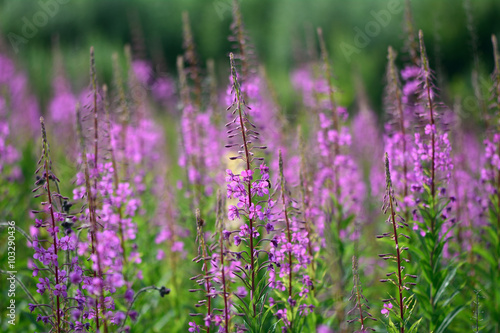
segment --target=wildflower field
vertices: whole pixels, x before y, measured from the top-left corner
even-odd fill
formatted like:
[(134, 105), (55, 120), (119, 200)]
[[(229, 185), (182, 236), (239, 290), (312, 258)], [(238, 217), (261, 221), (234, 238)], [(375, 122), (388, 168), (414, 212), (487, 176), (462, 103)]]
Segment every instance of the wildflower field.
[[(215, 36), (229, 46), (214, 60), (200, 56), (194, 27), (201, 23), (184, 10), (175, 67), (145, 44), (140, 21), (129, 12), (131, 41), (106, 55), (98, 43), (85, 50), (85, 68), (77, 79), (67, 71), (68, 53), (63, 53), (59, 36), (51, 36), (48, 81), (30, 77), (17, 55), (37, 38), (26, 36), (31, 26), (43, 32), (40, 13), (55, 16), (67, 1), (51, 0), (39, 2), (42, 9), (25, 22), (25, 35), (7, 33), (0, 45), (0, 332), (215, 332), (408, 332), (500, 332), (500, 69), (499, 26), (492, 27), (484, 46), (485, 25), (475, 18), (475, 1), (455, 1), (464, 18), (462, 49), (471, 60), (462, 72), (468, 88), (455, 95), (458, 79), (446, 79), (441, 70), (448, 59), (439, 57), (439, 46), (448, 42), (434, 31), (422, 30), (411, 11), (416, 1), (387, 0), (362, 29), (355, 27), (352, 42), (335, 43), (322, 25), (296, 23), (304, 33), (284, 78), (291, 90), (287, 93), (272, 75), (277, 72), (260, 60), (241, 0), (213, 2), (214, 13), (228, 15), (228, 34)], [(376, 40), (387, 22), (400, 28), (398, 45), (384, 45), (384, 58), (370, 60), (384, 68), (370, 92), (356, 68), (357, 55)], [(500, 7), (493, 3), (485, 11), (500, 21)], [(105, 58), (109, 68), (101, 69), (97, 60)], [(333, 62), (332, 51), (342, 60)], [(379, 112), (370, 106), (379, 103)], [(348, 80), (355, 88), (345, 88)]]

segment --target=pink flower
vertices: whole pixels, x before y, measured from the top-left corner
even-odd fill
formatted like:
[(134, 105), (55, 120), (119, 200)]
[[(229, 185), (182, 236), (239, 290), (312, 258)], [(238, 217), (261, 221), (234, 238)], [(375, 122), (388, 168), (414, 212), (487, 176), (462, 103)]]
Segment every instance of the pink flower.
[(390, 311), (393, 307), (392, 303), (384, 303), (383, 308), (381, 311), (381, 313), (387, 316), (389, 315)]

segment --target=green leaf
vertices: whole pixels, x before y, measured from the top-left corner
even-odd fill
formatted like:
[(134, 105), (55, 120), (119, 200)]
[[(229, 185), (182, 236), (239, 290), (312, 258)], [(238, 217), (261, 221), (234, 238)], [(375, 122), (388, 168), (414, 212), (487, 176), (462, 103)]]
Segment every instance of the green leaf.
[(420, 319), (413, 324), (408, 331), (408, 333), (418, 332), (417, 331), (418, 327), (422, 319), (421, 317)]
[(387, 328), (389, 333), (399, 333), (399, 330), (398, 329), (389, 317), (389, 322)]
[(453, 267), (448, 273), (446, 277), (436, 293), (434, 300), (434, 301), (436, 305), (439, 301), (441, 297), (449, 285), (451, 281), (455, 276), (458, 268), (462, 266), (460, 265)]
[(456, 316), (465, 308), (465, 305), (462, 305), (456, 308), (447, 315), (441, 324), (437, 329), (435, 333), (443, 333), (451, 323)]

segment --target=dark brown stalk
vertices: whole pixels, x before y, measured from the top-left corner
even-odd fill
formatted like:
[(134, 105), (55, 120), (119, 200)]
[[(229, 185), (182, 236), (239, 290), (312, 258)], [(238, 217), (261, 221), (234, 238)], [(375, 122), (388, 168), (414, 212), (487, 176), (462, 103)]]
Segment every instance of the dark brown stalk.
[[(47, 194), (51, 219), (51, 224), (52, 228), (54, 253), (57, 257), (58, 252), (57, 247), (57, 243), (56, 226), (53, 207), (52, 204), (52, 196), (50, 188), (50, 170), (48, 162), (50, 158), (49, 154), (49, 150), (44, 121), (44, 117), (40, 117), (41, 128), (42, 132), (43, 148), (44, 159), (45, 181), (47, 189)], [(60, 299), (58, 295), (56, 297), (56, 312), (57, 328), (57, 332), (61, 332), (60, 321), (61, 321), (60, 314)], [(58, 265), (55, 265), (54, 269), (55, 273), (56, 284), (59, 284), (59, 274)]]
[[(406, 155), (407, 149), (406, 136), (406, 132), (404, 120), (404, 113), (402, 101), (402, 94), (399, 85), (398, 74), (395, 65), (395, 55), (393, 50), (390, 45), (388, 49), (389, 67), (389, 75), (390, 83), (393, 87), (394, 99), (395, 99), (399, 117), (399, 123), (402, 136), (403, 156), (404, 154), (403, 164), (404, 186), (404, 198), (406, 198), (408, 194), (408, 187), (407, 164)], [(407, 213), (409, 212), (405, 208), (405, 218), (408, 218)]]
[[(232, 52), (230, 55), (231, 71), (235, 89), (236, 97), (237, 108), (245, 155), (246, 170), (251, 170), (251, 163), (249, 149), (246, 137), (246, 133), (245, 124), (244, 118), (242, 110), (242, 98), (240, 88), (238, 82), (234, 61), (234, 56)], [(255, 291), (255, 261), (254, 254), (253, 223), (253, 219), (249, 217), (248, 225), (250, 230), (250, 246), (251, 276), (251, 294), (252, 304), (254, 316), (256, 316)], [(252, 203), (251, 188), (251, 181), (249, 181), (247, 186), (248, 198), (248, 207), (251, 207)]]
[[(431, 85), (430, 70), (424, 44), (423, 37), (423, 33), (420, 29), (419, 34), (420, 45), (422, 68), (422, 74), (424, 77), (424, 82), (427, 98), (430, 117), (431, 131), (431, 142), (432, 146), (431, 165), (431, 193), (434, 203), (435, 191), (435, 136), (434, 129), (435, 125), (434, 112), (434, 105), (432, 99), (432, 87)], [(432, 232), (434, 232), (434, 219), (432, 219)]]

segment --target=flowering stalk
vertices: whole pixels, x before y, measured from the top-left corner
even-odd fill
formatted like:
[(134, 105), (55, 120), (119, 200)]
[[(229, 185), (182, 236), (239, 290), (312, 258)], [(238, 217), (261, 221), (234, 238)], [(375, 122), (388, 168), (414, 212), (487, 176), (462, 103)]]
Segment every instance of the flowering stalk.
[(188, 183), (192, 188), (195, 206), (200, 204), (200, 191), (201, 187), (199, 170), (201, 169), (199, 161), (201, 152), (199, 140), (200, 136), (197, 121), (197, 112), (200, 110), (192, 104), (184, 63), (183, 59), (180, 55), (177, 59), (177, 68), (179, 76), (180, 91), (183, 111), (181, 122), (181, 129), (183, 149), (181, 157), (179, 159), (179, 165), (186, 167), (186, 176)]
[[(82, 163), (84, 170), (86, 196), (88, 201), (88, 208), (90, 224), (89, 230), (91, 238), (91, 251), (96, 261), (97, 271), (93, 270), (94, 279), (97, 278), (100, 280), (100, 291), (99, 296), (101, 304), (104, 310), (104, 302), (102, 272), (99, 247), (97, 234), (98, 230), (98, 226), (96, 214), (96, 209), (95, 197), (92, 191), (90, 180), (90, 174), (88, 164), (84, 137), (82, 127), (82, 122), (79, 105), (77, 107), (77, 131), (80, 137), (80, 144)], [(95, 306), (96, 328), (98, 331), (100, 326), (99, 315), (99, 301), (96, 301)], [(107, 331), (107, 323), (105, 319), (103, 319), (105, 333)]]
[(243, 23), (241, 12), (239, 6), (238, 0), (233, 0), (233, 21), (231, 25), (232, 36), (228, 39), (231, 41), (236, 42), (236, 46), (238, 53), (234, 56), (241, 61), (241, 70), (242, 82), (249, 79), (250, 71), (250, 57), (251, 53), (249, 40)]
[(309, 179), (307, 170), (306, 157), (306, 149), (305, 140), (302, 134), (302, 132), (299, 127), (300, 149), (300, 187), (305, 226), (307, 233), (308, 240), (307, 247), (308, 253), (312, 260), (310, 265), (311, 269), (312, 276), (315, 276), (315, 267), (314, 256), (312, 248), (312, 232), (311, 227), (312, 221), (309, 220), (312, 213), (311, 211), (312, 209), (310, 201), (311, 201), (311, 196), (309, 188), (308, 190), (309, 183)]
[[(488, 262), (489, 269), (484, 273), (483, 282), (486, 286), (490, 286), (497, 285), (500, 280), (499, 268), (500, 258), (500, 165), (499, 159), (500, 151), (500, 137), (498, 124), (495, 128), (492, 124), (497, 124), (500, 116), (500, 55), (498, 49), (498, 45), (496, 36), (492, 35), (493, 52), (494, 60), (494, 69), (492, 75), (493, 84), (491, 90), (490, 111), (492, 118), (491, 125), (489, 129), (491, 132), (484, 141), (485, 146), (484, 150), (485, 164), (481, 171), (482, 190), (487, 193), (488, 197), (487, 201), (487, 226), (484, 227), (485, 231), (481, 235), (481, 242), (474, 248), (474, 252), (480, 255), (482, 259), (480, 262)], [(497, 290), (493, 290), (490, 297), (486, 297), (484, 303), (490, 318), (494, 323), (495, 332), (500, 332), (500, 295)], [(489, 248), (485, 250), (483, 244), (489, 244)], [(484, 271), (479, 266), (478, 272)]]
[(319, 98), (320, 111), (318, 115), (319, 125), (317, 136), (318, 149), (316, 153), (320, 157), (314, 177), (313, 195), (316, 199), (317, 205), (314, 209), (319, 213), (316, 219), (316, 230), (328, 252), (327, 261), (332, 261), (325, 266), (338, 268), (332, 273), (338, 282), (331, 289), (335, 302), (336, 320), (341, 327), (342, 333), (348, 330), (345, 319), (347, 296), (345, 292), (349, 271), (344, 264), (352, 255), (345, 255), (349, 249), (347, 242), (358, 238), (359, 234), (355, 229), (352, 222), (361, 211), (362, 196), (366, 191), (357, 165), (349, 151), (352, 139), (348, 127), (343, 125), (348, 116), (346, 109), (338, 106), (335, 96), (335, 90), (331, 81), (331, 68), (328, 60), (328, 56), (321, 29), (318, 29), (318, 35), (322, 52), (325, 79), (317, 82), (316, 89), (323, 94), (315, 94), (315, 98)]
[[(389, 216), (387, 221), (392, 225), (392, 233), (386, 233), (376, 238), (381, 238), (386, 237), (390, 238), (394, 241), (396, 252), (396, 256), (389, 254), (378, 255), (385, 260), (395, 260), (397, 267), (397, 271), (386, 274), (388, 278), (380, 280), (383, 282), (391, 282), (397, 286), (399, 299), (395, 301), (399, 306), (399, 311), (398, 318), (400, 323), (399, 325), (401, 333), (405, 333), (405, 324), (408, 320), (408, 317), (405, 321), (405, 313), (408, 306), (408, 298), (403, 296), (403, 290), (409, 290), (409, 286), (416, 284), (412, 282), (404, 282), (405, 279), (410, 278), (416, 278), (416, 276), (407, 274), (403, 276), (403, 271), (405, 268), (402, 264), (403, 260), (409, 263), (409, 259), (402, 258), (402, 252), (409, 249), (401, 246), (399, 235), (409, 239), (409, 236), (402, 233), (398, 233), (398, 229), (407, 227), (409, 226), (403, 218), (397, 214), (396, 210), (397, 204), (395, 197), (391, 178), (388, 154), (386, 152), (385, 157), (386, 187), (386, 192), (384, 196), (384, 204), (382, 208), (385, 215), (389, 210)], [(396, 279), (394, 280), (390, 277), (395, 274), (396, 272)], [(385, 306), (383, 311), (387, 312), (387, 306)], [(390, 298), (388, 302), (393, 301)]]
[(194, 84), (194, 90), (195, 104), (198, 109), (201, 108), (201, 104), (202, 84), (201, 79), (196, 52), (195, 44), (193, 38), (191, 27), (189, 20), (189, 15), (186, 11), (182, 13), (183, 29), (183, 47), (185, 51), (184, 54), (184, 60), (189, 64), (188, 73)]
[[(53, 196), (50, 187), (50, 180), (58, 181), (52, 172), (52, 164), (50, 158), (50, 149), (48, 144), (44, 121), (44, 117), (40, 117), (40, 121), (42, 133), (42, 155), (39, 163), (44, 163), (38, 168), (37, 173), (42, 167), (44, 170), (44, 178), (43, 184), (45, 184), (48, 202), (48, 209), (50, 213), (51, 223), (51, 233), (53, 240), (53, 250), (55, 258), (55, 262), (53, 263), (54, 269), (56, 286), (60, 284), (59, 277), (58, 248), (57, 229), (52, 200)], [(56, 308), (55, 315), (57, 324), (56, 329), (58, 333), (61, 332), (61, 321), (60, 300), (59, 293), (56, 297)]]
[[(93, 45), (90, 49), (90, 68), (91, 88), (93, 99), (92, 110), (94, 121), (94, 171), (97, 176), (98, 156), (99, 151), (98, 146), (99, 136), (98, 131), (99, 127), (98, 124), (97, 101), (97, 91), (96, 74), (95, 63), (94, 50)], [(94, 182), (94, 190), (97, 191), (97, 177), (95, 177)]]
[[(424, 94), (424, 99), (426, 102), (426, 106), (429, 111), (429, 115), (431, 130), (430, 129), (431, 135), (431, 171), (430, 169), (431, 177), (430, 181), (431, 191), (431, 195), (434, 201), (434, 199), (436, 192), (435, 188), (436, 184), (435, 174), (436, 170), (435, 162), (436, 150), (435, 125), (434, 108), (434, 94), (432, 91), (431, 74), (425, 47), (423, 40), (423, 34), (421, 29), (419, 32), (420, 49), (421, 57), (422, 74)], [(431, 227), (431, 231), (435, 231), (434, 230), (435, 225), (433, 220)]]
[[(207, 247), (204, 234), (203, 228), (205, 221), (201, 217), (200, 209), (196, 209), (196, 217), (197, 233), (196, 242), (198, 245), (198, 255), (193, 259), (196, 263), (203, 262), (202, 268), (203, 274), (201, 277), (198, 275), (190, 279), (192, 280), (196, 280), (197, 284), (203, 287), (206, 299), (204, 300), (198, 301), (197, 307), (201, 306), (206, 305), (207, 309), (207, 313), (205, 317), (206, 328), (206, 332), (209, 333), (210, 331), (212, 312), (212, 300), (213, 296), (211, 290), (211, 278), (209, 272), (209, 263), (210, 257), (207, 251)], [(199, 291), (200, 289), (189, 290), (192, 291)]]
[(217, 193), (217, 208), (216, 219), (217, 217), (216, 225), (220, 229), (218, 230), (219, 236), (219, 249), (221, 276), (222, 290), (221, 290), (223, 299), (224, 307), (223, 311), (224, 317), (224, 332), (229, 333), (230, 321), (230, 315), (229, 290), (228, 285), (229, 281), (226, 280), (226, 276), (225, 263), (224, 258), (226, 254), (226, 251), (224, 243), (224, 223), (223, 210), (224, 202), (223, 197), (219, 190)]
[[(255, 142), (260, 140), (256, 127), (250, 120), (247, 112), (250, 108), (246, 105), (235, 68), (234, 56), (231, 52), (230, 56), (232, 87), (232, 102), (228, 109), (234, 117), (230, 122), (226, 124), (229, 143), (226, 148), (239, 147), (237, 155), (228, 157), (232, 160), (242, 160), (242, 172), (235, 175), (231, 169), (226, 169), (227, 197), (237, 199), (237, 204), (229, 206), (228, 217), (231, 221), (237, 219), (243, 222), (238, 230), (230, 231), (224, 230), (225, 239), (229, 239), (232, 234), (236, 234), (233, 238), (236, 248), (244, 243), (243, 250), (236, 252), (231, 252), (235, 260), (233, 264), (237, 267), (232, 273), (244, 284), (233, 294), (242, 302), (234, 305), (245, 318), (244, 321), (246, 328), (258, 333), (266, 329), (263, 316), (267, 315), (263, 311), (267, 298), (267, 291), (268, 287), (265, 282), (267, 278), (266, 267), (270, 270), (270, 262), (260, 260), (259, 255), (266, 252), (271, 260), (271, 254), (263, 247), (263, 242), (272, 240), (260, 237), (262, 232), (270, 233), (272, 225), (269, 221), (272, 207), (274, 204), (269, 193), (270, 184), (269, 179), (269, 168), (264, 162), (257, 168), (253, 167), (255, 161), (264, 159), (255, 155), (255, 150), (268, 148), (264, 146), (257, 146)], [(254, 170), (258, 170), (261, 177), (256, 179), (257, 175)], [(243, 300), (249, 295), (249, 301)], [(265, 221), (259, 224), (258, 220)], [(244, 267), (239, 266), (244, 262)]]
[(421, 116), (428, 122), (425, 126), (425, 134), (415, 133), (415, 146), (413, 150), (415, 181), (411, 189), (417, 194), (421, 194), (418, 200), (418, 209), (414, 211), (416, 223), (413, 229), (417, 230), (421, 227), (418, 237), (420, 248), (413, 250), (418, 256), (422, 275), (425, 279), (414, 289), (424, 317), (427, 321), (429, 331), (444, 331), (459, 312), (463, 310), (463, 306), (453, 306), (443, 299), (444, 292), (451, 286), (450, 282), (453, 280), (460, 265), (451, 266), (449, 262), (443, 261), (443, 251), (449, 240), (449, 234), (453, 226), (448, 219), (448, 206), (451, 199), (447, 200), (446, 196), (446, 187), (451, 175), (453, 164), (450, 156), (451, 148), (447, 133), (441, 134), (440, 124), (436, 121), (437, 111), (436, 95), (432, 81), (432, 74), (425, 51), (423, 40), (423, 32), (419, 33), (421, 48), (421, 68), (420, 79), (422, 91), (421, 100), (424, 104), (420, 106), (422, 112)]
[[(236, 107), (235, 111), (237, 114), (235, 121), (239, 121), (239, 128), (242, 139), (242, 145), (244, 150), (242, 158), (246, 165), (245, 171), (246, 175), (250, 175), (254, 172), (251, 167), (251, 163), (253, 159), (253, 153), (250, 153), (247, 136), (249, 129), (246, 127), (251, 124), (245, 116), (243, 109), (245, 105), (238, 81), (234, 60), (234, 55), (230, 53), (231, 72), (235, 94)], [(248, 220), (248, 227), (250, 231), (250, 254), (251, 276), (251, 292), (253, 315), (256, 316), (255, 291), (255, 262), (254, 239), (254, 229), (253, 214), (250, 214)], [(247, 203), (248, 207), (253, 207), (252, 198), (252, 182), (248, 181), (246, 190), (247, 194), (247, 198), (243, 198)]]
[(358, 260), (356, 256), (352, 256), (352, 260), (353, 280), (354, 284), (351, 296), (349, 300), (354, 302), (354, 305), (352, 309), (348, 311), (348, 315), (358, 312), (358, 317), (347, 321), (348, 323), (352, 323), (358, 321), (361, 325), (359, 333), (365, 333), (368, 331), (376, 331), (373, 329), (368, 327), (366, 323), (368, 319), (376, 321), (368, 310), (370, 310), (367, 299), (363, 294), (362, 286), (360, 282), (358, 266)]
[[(116, 191), (118, 190), (119, 182), (119, 178), (114, 146), (112, 140), (112, 134), (111, 121), (109, 113), (109, 107), (107, 101), (107, 87), (105, 84), (103, 87), (103, 94), (105, 114), (106, 116), (107, 129), (109, 137), (109, 141), (108, 143), (110, 155), (111, 163), (113, 170), (113, 186), (114, 194), (116, 197)], [(124, 262), (126, 263), (127, 259), (124, 240), (124, 226), (122, 221), (123, 215), (121, 204), (118, 209), (120, 224), (118, 229), (119, 233), (120, 241)]]
[[(285, 197), (285, 193), (286, 189), (285, 184), (285, 178), (283, 174), (283, 163), (281, 151), (279, 151), (280, 179), (281, 177), (281, 197), (282, 201), (283, 209), (286, 225), (286, 235), (288, 243), (292, 244), (291, 223), (288, 215), (287, 204)], [(292, 285), (293, 276), (292, 275), (292, 254), (290, 250), (288, 253), (288, 265), (289, 270), (288, 275), (289, 285), (288, 289), (289, 299), (291, 299), (293, 294)], [(291, 325), (290, 326), (294, 323), (291, 323)]]
[(410, 58), (414, 65), (418, 66), (419, 59), (418, 54), (418, 43), (415, 37), (415, 31), (412, 12), (411, 7), (411, 0), (405, 0), (405, 23), (404, 28), (408, 38), (405, 38), (405, 50), (409, 53)]
[[(407, 157), (408, 153), (407, 148), (407, 138), (404, 112), (402, 100), (402, 94), (398, 78), (398, 73), (395, 64), (395, 55), (391, 46), (388, 47), (388, 58), (389, 62), (387, 75), (389, 98), (392, 102), (397, 112), (397, 118), (399, 121), (399, 130), (401, 134), (401, 150), (400, 154), (402, 155), (403, 163), (403, 198), (408, 197), (408, 174)], [(405, 212), (405, 219), (408, 219), (408, 209)]]
[[(333, 125), (333, 129), (339, 134), (339, 118), (338, 113), (337, 106), (334, 93), (334, 89), (331, 82), (331, 72), (330, 63), (326, 47), (323, 36), (322, 29), (318, 27), (317, 31), (319, 39), (320, 44), (321, 52), (324, 68), (325, 77), (327, 82), (328, 88), (328, 95), (331, 109), (332, 113)], [(337, 141), (334, 144), (334, 153), (336, 157), (339, 153), (339, 145)], [(338, 190), (338, 176), (336, 176), (334, 187)]]
[[(493, 101), (492, 107), (496, 112), (497, 115), (500, 114), (500, 56), (498, 52), (498, 45), (497, 40), (495, 35), (492, 35), (492, 41), (494, 53), (494, 58), (495, 68), (493, 76)], [(496, 186), (497, 202), (497, 231), (498, 237), (500, 240), (500, 168), (497, 168), (497, 182)], [(497, 142), (497, 151), (500, 152), (500, 138), (495, 138)], [(500, 136), (497, 133), (496, 136)]]
[[(307, 251), (307, 244), (309, 240), (307, 236), (307, 231), (299, 217), (300, 213), (296, 203), (289, 195), (284, 174), (284, 168), (283, 159), (280, 150), (279, 155), (280, 181), (280, 191), (278, 200), (281, 204), (280, 210), (274, 215), (276, 219), (271, 229), (277, 232), (271, 241), (270, 260), (274, 265), (270, 267), (269, 286), (275, 290), (275, 294), (279, 297), (279, 301), (270, 298), (271, 307), (277, 304), (276, 317), (282, 321), (284, 331), (291, 332), (298, 332), (302, 330), (303, 322), (309, 313), (313, 313), (314, 305), (310, 304), (309, 294), (313, 284), (306, 272), (312, 260)], [(284, 226), (281, 230), (276, 228), (280, 223)], [(281, 280), (276, 276), (278, 268)], [(284, 303), (284, 307), (280, 308), (279, 303)]]

